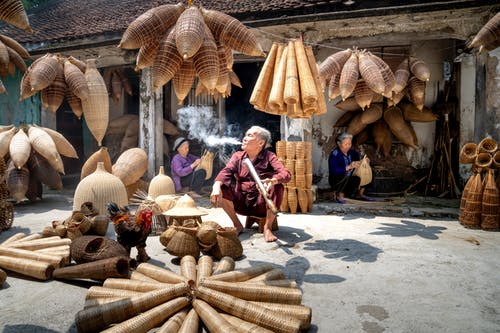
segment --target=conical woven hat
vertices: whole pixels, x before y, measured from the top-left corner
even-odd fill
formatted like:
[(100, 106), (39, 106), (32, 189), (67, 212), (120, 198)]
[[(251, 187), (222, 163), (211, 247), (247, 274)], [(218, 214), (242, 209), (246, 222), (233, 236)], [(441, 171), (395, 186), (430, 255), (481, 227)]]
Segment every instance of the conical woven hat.
[(200, 216), (209, 214), (205, 211), (200, 209), (196, 206), (195, 202), (187, 193), (177, 200), (176, 205), (172, 208), (164, 212), (163, 214), (169, 216)]

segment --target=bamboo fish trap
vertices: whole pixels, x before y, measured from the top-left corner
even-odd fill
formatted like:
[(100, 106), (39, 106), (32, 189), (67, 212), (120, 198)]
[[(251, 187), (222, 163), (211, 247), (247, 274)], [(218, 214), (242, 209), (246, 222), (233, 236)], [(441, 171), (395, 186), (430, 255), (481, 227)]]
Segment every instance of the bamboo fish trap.
[(271, 286), (284, 277), (284, 272), (267, 263), (234, 271), (234, 259), (224, 257), (215, 266), (211, 257), (202, 255), (196, 263), (194, 256), (186, 256), (181, 259), (180, 275), (154, 265), (141, 263), (131, 275), (131, 279), (110, 278), (105, 280), (103, 287), (92, 286), (86, 294), (86, 307), (77, 313), (75, 320), (79, 332), (91, 332), (98, 331), (111, 332), (132, 331), (141, 326), (141, 331), (146, 331), (158, 327), (158, 332), (195, 332), (202, 323), (211, 332), (230, 332), (237, 331), (235, 327), (245, 327), (254, 332), (296, 332), (309, 329), (311, 323), (312, 309), (301, 304), (301, 292), (292, 281), (281, 282), (282, 287)]

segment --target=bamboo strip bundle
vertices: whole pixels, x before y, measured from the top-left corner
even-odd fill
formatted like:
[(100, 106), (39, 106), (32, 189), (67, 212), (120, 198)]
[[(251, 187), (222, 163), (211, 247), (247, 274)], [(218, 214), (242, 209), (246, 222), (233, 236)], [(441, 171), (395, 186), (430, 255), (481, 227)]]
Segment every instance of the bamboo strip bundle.
[[(279, 69), (279, 65), (282, 59), (284, 50), (287, 48), (287, 45), (286, 45), (279, 43), (278, 46), (275, 60), (273, 76), (273, 80), (277, 77)], [(274, 86), (274, 81), (273, 84)]]
[(32, 234), (18, 241), (16, 241), (16, 244), (19, 244), (21, 242), (25, 242), (29, 241), (32, 243), (44, 243), (48, 241), (59, 240), (62, 238), (59, 236), (54, 236), (44, 237), (40, 234), (36, 233), (34, 234)]
[(297, 319), (289, 316), (285, 316), (281, 314), (233, 296), (204, 287), (199, 287), (195, 292), (195, 296), (224, 311), (240, 318), (276, 332), (283, 333), (295, 333), (299, 331), (300, 323)]
[(197, 275), (196, 268), (196, 260), (194, 256), (188, 255), (186, 255), (181, 258), (180, 269), (180, 271), (181, 275), (191, 281), (195, 281), (197, 280), (196, 273)]
[(293, 43), (295, 53), (299, 78), (300, 88), (300, 93), (301, 99), (303, 104), (309, 104), (317, 102), (318, 96), (316, 86), (309, 66), (309, 62), (307, 58), (305, 49), (301, 39), (295, 39)]
[(300, 94), (300, 90), (298, 72), (296, 56), (296, 53), (293, 41), (289, 41), (287, 48), (286, 71), (285, 88), (283, 97), (286, 104), (296, 104), (299, 102)]
[(56, 268), (64, 266), (64, 259), (62, 256), (58, 256), (54, 255), (41, 253), (22, 249), (14, 248), (7, 247), (2, 245), (0, 248), (0, 255), (16, 258), (32, 259), (31, 260), (47, 262), (51, 264)]
[(133, 291), (127, 290), (107, 288), (98, 286), (93, 286), (88, 289), (85, 298), (86, 300), (90, 299), (101, 298), (128, 298), (141, 295), (144, 293), (142, 292)]
[(173, 333), (178, 332), (187, 315), (188, 311), (186, 308), (181, 310), (167, 320), (156, 332), (157, 333)]
[(223, 256), (220, 260), (217, 265), (216, 265), (212, 274), (212, 276), (218, 275), (232, 271), (235, 267), (235, 262), (233, 258), (228, 256)]
[(201, 282), (202, 286), (228, 294), (245, 300), (254, 301), (259, 301), (292, 304), (300, 304), (302, 300), (302, 293), (300, 289), (294, 288), (277, 287), (273, 286), (231, 282), (219, 281), (215, 281), (207, 279)]
[(204, 324), (211, 333), (218, 333), (233, 332), (237, 329), (228, 322), (211, 306), (207, 303), (199, 299), (195, 299), (192, 303), (193, 307), (202, 320)]
[(213, 260), (211, 256), (206, 255), (202, 255), (198, 260), (198, 264), (197, 275), (196, 285), (199, 285), (200, 280), (207, 277), (211, 276), (213, 271)]
[(187, 285), (182, 283), (166, 288), (160, 289), (129, 298), (105, 304), (101, 306), (82, 310), (77, 313), (75, 317), (75, 322), (79, 332), (94, 332), (102, 329), (114, 323), (122, 322), (139, 314), (182, 295), (187, 292)]
[[(281, 110), (284, 106), (284, 93), (286, 77), (286, 73), (288, 46), (278, 45), (279, 49), (283, 49), (276, 67), (276, 63), (273, 77), (273, 81), (271, 89), (269, 96), (269, 100), (268, 104), (269, 108), (273, 111)], [(278, 61), (278, 56), (276, 58)]]
[(170, 316), (188, 305), (190, 301), (187, 297), (179, 297), (166, 303), (161, 304), (151, 309), (125, 321), (115, 325), (101, 332), (109, 333), (114, 332), (118, 333), (125, 332), (133, 332), (135, 333), (142, 332), (146, 333), (151, 329), (157, 326), (166, 320)]
[(265, 110), (266, 107), (272, 81), (277, 50), (279, 44), (273, 43), (259, 75), (256, 82), (249, 101), (256, 109), (261, 110)]
[(312, 113), (320, 115), (327, 113), (327, 108), (326, 103), (323, 92), (323, 88), (321, 84), (321, 81), (318, 70), (318, 67), (315, 60), (313, 51), (311, 46), (305, 46), (305, 50), (307, 58), (313, 79), (316, 87), (318, 99), (317, 100), (317, 109)]
[(252, 303), (282, 314), (291, 316), (299, 320), (301, 324), (300, 325), (300, 330), (308, 330), (310, 327), (312, 316), (312, 310), (310, 307), (299, 305), (284, 304), (263, 302), (250, 302)]
[(0, 267), (8, 270), (12, 271), (38, 279), (42, 280), (46, 280), (50, 278), (54, 269), (53, 265), (47, 262), (43, 262), (29, 259), (14, 258), (6, 256), (0, 256)]
[(152, 283), (156, 283), (160, 282), (156, 280), (135, 270), (130, 273), (130, 280), (137, 281)]
[(221, 316), (228, 322), (236, 328), (237, 332), (242, 333), (272, 333), (273, 331), (267, 329), (259, 326), (253, 323), (248, 322), (241, 319), (237, 317), (224, 313), (220, 313)]
[(228, 271), (224, 273), (215, 274), (211, 276), (206, 279), (214, 280), (230, 282), (240, 282), (245, 281), (262, 274), (269, 271), (273, 269), (273, 266), (270, 264), (261, 264), (234, 271)]
[(183, 322), (178, 332), (179, 333), (195, 333), (199, 332), (199, 325), (200, 325), (199, 321), (199, 317), (197, 313), (194, 309), (191, 309), (188, 313)]
[(141, 273), (147, 276), (164, 283), (173, 283), (186, 282), (189, 280), (185, 277), (180, 275), (166, 269), (164, 269), (154, 265), (146, 263), (142, 263), (137, 266), (136, 270)]

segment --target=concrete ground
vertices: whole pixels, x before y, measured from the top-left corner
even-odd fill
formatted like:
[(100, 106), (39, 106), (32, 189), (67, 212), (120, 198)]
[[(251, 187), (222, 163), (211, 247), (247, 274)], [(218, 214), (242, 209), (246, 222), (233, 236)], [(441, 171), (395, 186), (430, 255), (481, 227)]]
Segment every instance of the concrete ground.
[[(295, 279), (303, 292), (303, 305), (311, 306), (313, 313), (311, 332), (500, 332), (500, 233), (466, 229), (457, 222), (457, 202), (427, 198), (406, 198), (374, 203), (353, 202), (343, 205), (324, 202), (316, 204), (311, 214), (279, 214), (278, 243), (266, 243), (256, 230), (247, 230), (240, 236), (244, 249), (244, 257), (236, 262), (236, 269), (260, 263), (270, 263), (284, 270), (287, 278)], [(96, 283), (90, 281), (66, 282), (51, 280), (43, 282), (10, 273), (0, 293), (0, 328), (2, 333), (23, 332), (76, 332), (74, 316), (83, 306), (87, 288)], [(71, 211), (72, 192), (60, 193), (48, 192), (40, 202), (16, 206), (13, 228), (0, 233), (0, 243), (17, 232), (32, 233), (39, 232), (53, 220), (67, 218)], [(167, 254), (157, 236), (148, 238), (147, 251), (152, 258), (151, 263), (179, 272), (179, 266), (172, 256)], [(209, 215), (203, 217), (204, 221), (212, 220), (227, 226), (230, 222), (221, 209), (209, 208), (207, 198), (197, 199), (198, 205), (208, 209)], [(115, 237), (111, 225), (107, 236)]]

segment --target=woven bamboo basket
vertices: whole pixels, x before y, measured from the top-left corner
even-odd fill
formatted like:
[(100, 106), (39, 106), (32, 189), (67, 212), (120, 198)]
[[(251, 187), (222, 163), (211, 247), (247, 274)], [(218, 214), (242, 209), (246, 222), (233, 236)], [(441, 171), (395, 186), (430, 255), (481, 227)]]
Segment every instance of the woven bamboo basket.
[(229, 323), (235, 327), (236, 327), (242, 332), (268, 333), (273, 332), (269, 330), (261, 327), (253, 323), (248, 322), (241, 319), (237, 317), (224, 313), (220, 313), (221, 316)]
[(355, 100), (359, 106), (362, 110), (370, 106), (374, 93), (372, 89), (369, 88), (364, 79), (362, 79), (357, 82), (354, 92), (354, 96)]
[(388, 98), (392, 98), (392, 92), (394, 88), (395, 83), (395, 79), (394, 74), (387, 63), (379, 57), (369, 52), (370, 59), (377, 65), (383, 78), (384, 82), (384, 91), (382, 95)]
[(61, 157), (53, 140), (49, 134), (43, 130), (34, 126), (30, 126), (28, 133), (29, 140), (33, 149), (47, 160), (54, 169), (60, 173), (64, 174), (64, 166)]
[(500, 169), (500, 150), (494, 153), (492, 157), (492, 167), (497, 168), (495, 169)]
[(67, 59), (64, 63), (64, 68), (63, 72), (65, 81), (69, 89), (75, 95), (79, 98), (84, 99), (88, 98), (89, 92), (84, 73), (76, 66)]
[(339, 83), (339, 87), (341, 94), (342, 100), (346, 100), (354, 91), (356, 85), (360, 74), (359, 75), (358, 52), (354, 51), (344, 65), (341, 74)]
[(202, 320), (204, 324), (210, 332), (219, 333), (229, 332), (236, 331), (236, 327), (232, 325), (217, 311), (211, 306), (207, 303), (199, 299), (195, 299), (192, 303), (193, 307), (198, 314)]
[(151, 264), (146, 263), (142, 263), (137, 266), (136, 270), (141, 273), (160, 282), (165, 283), (170, 283), (177, 284), (183, 282), (188, 282), (187, 278), (180, 275), (171, 271)]
[(198, 260), (196, 286), (200, 285), (200, 281), (212, 275), (214, 265), (212, 257), (209, 255), (202, 255)]
[(78, 67), (83, 73), (85, 73), (87, 66), (86, 62), (84, 61), (82, 61), (72, 56), (71, 55), (68, 59), (71, 63)]
[(361, 117), (362, 113), (357, 113), (351, 120), (348, 125), (346, 131), (348, 133), (355, 135), (359, 134), (366, 126), (366, 124), (363, 124), (361, 121)]
[(112, 165), (111, 158), (106, 147), (101, 147), (88, 158), (82, 166), (80, 180), (84, 179), (87, 176), (91, 174), (96, 171), (99, 162), (103, 163), (104, 170), (112, 174)]
[(121, 206), (126, 205), (128, 202), (127, 192), (124, 184), (119, 178), (106, 171), (102, 162), (98, 162), (96, 171), (91, 174), (80, 181), (75, 190), (73, 208), (73, 210), (78, 210), (83, 202), (92, 202), (99, 212), (106, 212), (106, 203), (115, 202)]
[(5, 202), (0, 202), (0, 232), (8, 229), (12, 226), (14, 218), (14, 211), (12, 203), (7, 202), (3, 201)]
[(186, 277), (189, 281), (193, 281), (193, 282), (197, 280), (197, 275), (196, 266), (197, 262), (195, 258), (192, 256), (188, 255), (181, 257), (180, 266), (180, 272), (182, 276)]
[(89, 97), (82, 101), (83, 112), (85, 117), (85, 120), (90, 131), (96, 140), (99, 146), (101, 146), (109, 121), (109, 103), (108, 92), (104, 81), (96, 66), (96, 59), (87, 59), (85, 75), (89, 91)]
[(470, 41), (469, 47), (473, 48), (474, 47), (478, 47), (493, 43), (497, 40), (497, 34), (500, 24), (500, 16), (498, 13), (490, 19), (479, 31), (471, 42)]
[(228, 15), (216, 10), (208, 10), (201, 8), (204, 20), (212, 32), (216, 40), (220, 41), (225, 45), (243, 54), (251, 56), (265, 56), (254, 34), (238, 20)]
[(493, 139), (490, 137), (485, 137), (487, 138), (482, 139), (477, 146), (477, 152), (480, 153), (484, 152), (486, 153), (493, 154), (497, 151), (498, 147), (498, 143)]
[(117, 176), (123, 183), (126, 186), (130, 185), (136, 182), (143, 176), (147, 169), (147, 156), (144, 150), (140, 148), (132, 148), (123, 152), (118, 158), (115, 163), (112, 167), (112, 171), (113, 175)]
[[(380, 94), (384, 93), (385, 89), (385, 82), (380, 69), (372, 58), (368, 53), (364, 52), (358, 52), (359, 72), (360, 75), (364, 80), (369, 88), (376, 93)], [(344, 97), (347, 98), (348, 94)]]
[[(180, 329), (187, 316), (188, 310), (187, 308), (181, 310), (169, 318), (157, 331), (157, 333), (159, 333), (180, 332)], [(193, 309), (193, 313), (197, 313), (194, 311)]]
[(168, 4), (155, 7), (145, 12), (138, 17), (128, 26), (123, 35), (119, 45), (120, 48), (129, 49), (137, 49), (144, 45), (145, 45), (162, 35), (172, 26), (176, 23), (179, 17), (184, 10), (184, 6), (180, 3), (175, 5)]
[(190, 309), (183, 322), (178, 332), (182, 333), (195, 332), (199, 332), (200, 322), (199, 316), (198, 315), (194, 308)]
[(484, 186), (482, 196), (481, 224), (481, 228), (485, 230), (498, 230), (500, 227), (500, 192), (495, 183), (494, 169), (489, 169), (485, 177), (484, 182)]
[[(9, 51), (9, 55), (16, 53), (19, 58), (23, 59), (30, 59), (30, 55), (28, 51), (20, 44), (15, 40), (14, 39), (4, 35), (0, 35), (0, 42), (1, 40), (4, 45), (11, 49)], [(17, 59), (16, 62), (16, 67), (20, 68), (23, 72), (26, 71), (26, 67), (25, 66), (22, 70), (17, 64)]]
[(57, 71), (56, 76), (50, 85), (42, 90), (41, 94), (42, 106), (46, 104), (45, 110), (46, 109), (53, 113), (57, 111), (61, 105), (64, 99), (67, 88), (64, 76), (64, 72), (62, 64), (59, 62), (57, 67)]
[(129, 272), (129, 257), (112, 257), (114, 258), (103, 259), (86, 263), (59, 268), (55, 269), (52, 275), (54, 278), (58, 279), (86, 278), (102, 280), (112, 277), (127, 277)]
[(319, 97), (317, 93), (316, 85), (312, 75), (306, 55), (303, 43), (301, 39), (295, 39), (292, 44), (294, 48), (296, 58), (300, 87), (300, 93), (301, 99), (303, 104), (308, 104), (315, 103)]
[(283, 99), (286, 104), (297, 104), (299, 101), (300, 95), (299, 80), (297, 64), (296, 53), (293, 41), (289, 41), (287, 48), (287, 54), (285, 76), (285, 85)]
[(134, 69), (135, 71), (139, 71), (145, 68), (153, 66), (155, 58), (158, 53), (158, 49), (161, 38), (158, 38), (140, 47), (137, 56), (136, 61), (136, 65)]
[(477, 168), (478, 171), (483, 171), (490, 167), (492, 163), (492, 158), (491, 154), (487, 153), (478, 153), (474, 161), (474, 167)]
[(481, 177), (480, 173), (475, 173), (469, 180), (470, 184), (466, 199), (465, 205), (461, 215), (459, 219), (461, 224), (468, 228), (479, 228), (481, 222), (482, 200), (482, 184)]
[(182, 56), (184, 60), (191, 58), (198, 52), (203, 42), (205, 34), (205, 26), (203, 17), (199, 8), (195, 6), (191, 6), (182, 12), (176, 23), (175, 34), (175, 39), (178, 52)]
[[(316, 63), (315, 56), (312, 46), (309, 45), (305, 46), (305, 51), (311, 73), (313, 77), (314, 83), (316, 87), (317, 96), (318, 96), (317, 102), (312, 104), (314, 108), (310, 109), (312, 114), (319, 115), (326, 114), (328, 110), (327, 109), (326, 101), (324, 97), (324, 87), (321, 81), (319, 74), (318, 64)], [(309, 106), (305, 104), (304, 110), (307, 112)]]
[(51, 278), (54, 267), (51, 263), (45, 262), (29, 259), (15, 258), (7, 256), (0, 256), (0, 266), (5, 269), (24, 275), (29, 276), (41, 280), (47, 280)]
[(381, 104), (377, 103), (373, 104), (365, 110), (360, 114), (360, 120), (362, 124), (367, 125), (372, 123), (376, 121), (382, 117), (383, 113), (383, 108)]
[(50, 54), (47, 56), (42, 58), (39, 62), (35, 62), (30, 66), (29, 77), (29, 81), (31, 88), (30, 90), (40, 91), (48, 87), (54, 80), (60, 68), (60, 64), (57, 56), (51, 55)]
[(199, 287), (195, 292), (196, 297), (200, 298), (212, 305), (232, 315), (253, 323), (276, 332), (285, 333), (295, 333), (299, 331), (300, 323), (297, 319), (282, 315), (278, 313), (260, 306), (227, 294), (204, 287)]
[(31, 175), (46, 185), (53, 189), (61, 190), (63, 186), (61, 177), (59, 173), (52, 167), (48, 161), (37, 153), (36, 152), (32, 152), (28, 161), (28, 165)]
[(311, 173), (306, 173), (305, 176), (305, 187), (306, 189), (310, 189), (312, 188), (313, 178), (313, 174)]
[(18, 130), (16, 127), (12, 127), (12, 128), (6, 131), (1, 132), (0, 135), (0, 156), (3, 157), (9, 153), (10, 145), (11, 140)]
[(352, 49), (347, 49), (342, 51), (337, 52), (331, 55), (320, 64), (319, 69), (319, 75), (322, 80), (325, 80), (331, 78), (335, 75), (340, 74), (346, 61), (349, 59), (352, 54)]
[(459, 162), (463, 164), (473, 164), (477, 156), (477, 145), (474, 143), (466, 143), (461, 149), (459, 156)]
[(330, 101), (335, 99), (336, 98), (341, 95), (340, 88), (339, 83), (340, 85), (340, 73), (337, 73), (333, 75), (328, 83), (328, 96)]
[(421, 81), (429, 81), (430, 77), (430, 70), (426, 63), (423, 61), (419, 59), (414, 57), (410, 57), (409, 61), (409, 65), (410, 71), (413, 75)]
[(354, 96), (338, 102), (335, 105), (336, 108), (346, 112), (349, 111), (360, 111), (361, 109)]
[(188, 60), (183, 62), (180, 68), (175, 75), (173, 79), (173, 84), (175, 91), (175, 93), (178, 99), (178, 104), (181, 106), (185, 98), (189, 93), (194, 82), (196, 74), (192, 61)]
[(148, 190), (148, 194), (154, 201), (158, 196), (163, 195), (170, 195), (175, 194), (175, 188), (172, 179), (164, 173), (164, 167), (160, 166), (159, 172), (156, 176), (151, 179)]
[(309, 158), (305, 160), (305, 172), (306, 176), (308, 174), (312, 174), (313, 172), (313, 164), (311, 158)]
[(276, 141), (275, 147), (276, 151), (276, 156), (277, 154), (278, 159), (285, 160), (286, 158), (286, 141), (278, 140), (280, 141)]
[(308, 202), (307, 191), (305, 188), (305, 184), (304, 187), (300, 188), (299, 186), (297, 189), (297, 194), (298, 208), (300, 208), (301, 213), (307, 213), (308, 211)]
[(24, 198), (29, 186), (29, 182), (30, 174), (28, 168), (25, 166), (19, 169), (15, 167), (11, 160), (7, 169), (6, 179), (6, 183), (10, 194), (12, 198), (16, 199), (16, 202), (20, 202)]
[(416, 148), (417, 147), (417, 143), (411, 131), (412, 131), (411, 125), (404, 120), (401, 110), (397, 107), (393, 106), (385, 110), (384, 115), (384, 119), (388, 125), (394, 135), (401, 141), (408, 146)]
[(386, 122), (382, 120), (377, 120), (379, 121), (375, 122), (372, 128), (372, 134), (375, 144), (376, 149), (382, 153), (384, 157), (389, 157), (392, 144), (392, 134)]
[(298, 158), (295, 160), (291, 160), (295, 162), (294, 171), (296, 175), (304, 175), (306, 172), (306, 161), (304, 158), (303, 160), (304, 156), (302, 153), (302, 157), (300, 159)]
[(99, 236), (83, 236), (76, 239), (71, 242), (70, 251), (71, 256), (74, 261), (79, 264), (94, 261), (116, 257), (121, 257), (125, 256), (128, 257), (128, 253), (124, 247), (114, 240)]
[(31, 145), (28, 137), (25, 132), (23, 127), (20, 127), (18, 131), (14, 134), (9, 144), (9, 152), (11, 160), (15, 166), (15, 167), (19, 168), (23, 167), (26, 163), (30, 155), (31, 149)]
[(398, 105), (398, 104), (406, 95), (406, 89), (402, 90), (404, 91), (398, 93), (393, 91), (392, 97), (389, 99), (388, 100), (388, 106), (393, 106)]
[[(296, 155), (295, 154), (296, 142), (294, 141), (286, 141), (285, 145), (286, 157), (287, 160), (294, 160)], [(291, 170), (290, 168), (288, 168), (291, 173), (293, 173), (294, 168), (292, 166)]]
[(470, 177), (466, 183), (462, 192), (460, 204), (459, 209), (459, 220), (461, 223), (462, 216), (463, 218), (463, 213), (465, 208), (469, 190), (472, 185), (475, 176), (474, 175)]
[(234, 259), (228, 256), (224, 256), (226, 257), (222, 257), (214, 268), (211, 276), (213, 276), (225, 273), (232, 271), (235, 267), (235, 263)]
[(243, 248), (236, 232), (236, 228), (221, 228), (223, 227), (217, 229), (217, 241), (215, 245), (211, 249), (209, 253), (217, 259), (221, 259), (223, 257), (228, 256), (234, 259), (239, 258), (243, 253)]
[(166, 247), (167, 252), (171, 255), (181, 257), (186, 255), (190, 255), (198, 259), (200, 253), (200, 249), (196, 237), (197, 228), (190, 228), (179, 226), (171, 226), (177, 232), (171, 236), (171, 238)]
[(220, 225), (213, 221), (203, 221), (198, 228), (196, 235), (199, 244), (202, 251), (209, 251), (217, 242), (217, 231), (220, 227)]
[(278, 47), (278, 43), (273, 43), (266, 59), (263, 65), (256, 82), (250, 98), (250, 103), (256, 108), (260, 110), (265, 110), (267, 103), (272, 84), (274, 70), (274, 66)]
[(40, 128), (48, 134), (52, 139), (56, 147), (58, 153), (61, 155), (72, 158), (78, 158), (77, 152), (70, 142), (60, 133), (52, 129), (35, 125), (32, 126), (36, 127)]
[[(224, 96), (229, 86), (230, 90), (231, 80), (229, 75), (229, 71), (227, 67), (226, 53), (225, 48), (222, 44), (218, 43), (217, 42), (218, 68), (218, 77), (216, 81), (215, 89)], [(213, 37), (211, 33), (207, 27), (209, 35)]]
[(413, 103), (417, 108), (417, 109), (422, 110), (424, 105), (425, 99), (425, 86), (426, 86), (425, 82), (420, 80), (413, 76), (409, 78), (408, 85), (408, 90), (410, 98)]
[(434, 114), (430, 108), (424, 106), (422, 110), (419, 110), (414, 104), (406, 103), (400, 103), (399, 106), (403, 112), (405, 120), (415, 122), (430, 122), (438, 120), (438, 115)]
[(282, 314), (290, 316), (299, 320), (301, 324), (300, 325), (300, 330), (307, 330), (310, 328), (312, 316), (312, 310), (310, 307), (301, 305), (285, 304), (265, 302), (250, 302), (252, 303)]
[(7, 0), (0, 3), (0, 19), (1, 19), (10, 24), (27, 32), (32, 33), (33, 31), (30, 25), (29, 21), (28, 16), (24, 8), (23, 3), (19, 0)]
[(107, 232), (110, 220), (107, 215), (96, 215), (91, 218), (91, 228), (89, 232), (89, 234), (97, 235), (101, 236), (105, 236)]
[(295, 175), (295, 161), (294, 159), (290, 159), (286, 158), (288, 159), (284, 160), (284, 164), (285, 168), (289, 171), (291, 175)]
[(398, 66), (394, 74), (395, 78), (395, 84), (393, 89), (395, 93), (400, 93), (404, 90), (407, 85), (410, 75), (409, 64), (409, 60), (405, 58)]
[[(193, 56), (193, 64), (199, 79), (203, 84), (210, 91), (216, 88), (219, 75), (219, 62), (218, 49), (216, 43), (212, 34), (206, 25), (203, 23), (203, 31), (201, 35), (203, 39), (198, 51)], [(225, 63), (222, 67), (226, 68)]]
[(283, 212), (288, 212), (289, 209), (288, 204), (288, 193), (287, 195), (288, 189), (286, 185), (284, 188), (283, 196), (282, 200), (280, 204), (279, 210)]
[(290, 213), (294, 214), (297, 212), (298, 204), (298, 200), (297, 196), (296, 187), (292, 187), (288, 186), (287, 193), (287, 197), (288, 205)]
[(66, 94), (66, 99), (72, 111), (77, 118), (79, 120), (80, 120), (83, 114), (83, 109), (81, 101), (74, 93), (67, 89)]
[[(298, 160), (303, 160), (305, 157), (305, 152), (306, 146), (304, 141), (298, 141), (296, 142), (295, 143), (295, 158)], [(299, 163), (300, 165), (300, 162)]]
[(153, 64), (152, 71), (153, 89), (156, 90), (171, 80), (180, 69), (183, 63), (182, 56), (178, 53), (175, 42), (175, 29), (171, 29), (160, 42), (157, 54)]
[(295, 185), (297, 189), (305, 189), (306, 187), (305, 175), (304, 173), (300, 174), (295, 173)]
[(365, 156), (362, 160), (360, 166), (355, 169), (353, 173), (353, 175), (358, 176), (360, 179), (360, 186), (364, 186), (372, 182), (372, 170), (370, 166), (368, 161)]
[[(312, 156), (312, 141), (305, 141), (305, 148), (304, 159), (309, 160), (311, 160)], [(307, 172), (307, 167), (306, 169), (306, 174)]]

